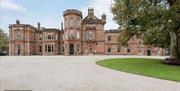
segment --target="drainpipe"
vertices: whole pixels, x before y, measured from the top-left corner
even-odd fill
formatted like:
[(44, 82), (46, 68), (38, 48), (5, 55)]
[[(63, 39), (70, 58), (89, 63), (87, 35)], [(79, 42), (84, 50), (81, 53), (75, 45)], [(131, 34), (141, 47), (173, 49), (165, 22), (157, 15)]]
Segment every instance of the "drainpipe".
[(24, 35), (23, 38), (24, 36), (23, 41), (23, 48), (24, 46), (23, 51), (23, 55), (25, 55), (25, 31), (26, 27), (24, 25), (23, 33), (24, 31)]

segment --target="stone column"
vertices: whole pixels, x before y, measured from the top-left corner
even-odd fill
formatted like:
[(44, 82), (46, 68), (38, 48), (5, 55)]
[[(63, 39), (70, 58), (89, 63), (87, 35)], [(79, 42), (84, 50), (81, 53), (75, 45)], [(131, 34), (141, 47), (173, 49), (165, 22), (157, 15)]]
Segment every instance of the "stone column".
[(67, 43), (65, 43), (65, 48), (64, 53), (65, 55), (69, 55), (69, 44)]

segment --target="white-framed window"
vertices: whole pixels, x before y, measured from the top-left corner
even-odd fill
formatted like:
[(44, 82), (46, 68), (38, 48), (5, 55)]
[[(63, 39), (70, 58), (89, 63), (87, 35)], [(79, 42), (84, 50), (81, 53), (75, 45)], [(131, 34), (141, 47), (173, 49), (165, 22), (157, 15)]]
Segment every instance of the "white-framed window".
[(49, 45), (45, 45), (45, 52), (54, 52), (54, 45), (50, 44)]
[(48, 40), (52, 39), (51, 38), (51, 35), (48, 35)]
[(21, 39), (21, 33), (19, 31), (16, 35), (16, 38), (17, 40)]
[(48, 52), (51, 52), (51, 45), (48, 45)]
[(89, 40), (93, 39), (93, 32), (89, 31), (87, 34), (87, 39), (91, 39)]
[(53, 40), (55, 38), (53, 34), (54, 33), (50, 33), (46, 35), (46, 40)]

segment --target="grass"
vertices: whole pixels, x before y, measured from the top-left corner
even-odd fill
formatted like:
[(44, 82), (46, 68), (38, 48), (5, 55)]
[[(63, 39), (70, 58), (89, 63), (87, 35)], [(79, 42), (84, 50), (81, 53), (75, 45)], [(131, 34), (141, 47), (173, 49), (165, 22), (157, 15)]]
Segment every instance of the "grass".
[(151, 59), (135, 58), (118, 58), (114, 59), (110, 59), (102, 60), (95, 63), (101, 66), (106, 67), (120, 71), (127, 72), (127, 73), (131, 73), (145, 76), (153, 77), (163, 79), (169, 80), (176, 81), (180, 82), (180, 66), (171, 65), (163, 64), (157, 59)]

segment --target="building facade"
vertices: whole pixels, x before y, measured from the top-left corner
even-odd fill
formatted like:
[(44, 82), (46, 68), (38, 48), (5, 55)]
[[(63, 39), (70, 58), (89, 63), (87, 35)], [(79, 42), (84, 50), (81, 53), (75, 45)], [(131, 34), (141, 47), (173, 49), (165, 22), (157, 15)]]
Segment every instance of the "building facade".
[(119, 46), (117, 41), (119, 33), (121, 33), (121, 31), (117, 29), (118, 30), (105, 30), (104, 27), (106, 23), (106, 16), (104, 13), (101, 17), (101, 19), (97, 18), (94, 14), (94, 9), (88, 9), (88, 14), (84, 19), (82, 16), (82, 12), (75, 9), (69, 9), (65, 11), (64, 12), (64, 25), (62, 22), (61, 27), (61, 29), (49, 28), (45, 28), (40, 26), (40, 23), (37, 24), (37, 28), (29, 24), (22, 24), (17, 19), (16, 24), (10, 24), (9, 27), (9, 55), (155, 55), (165, 55), (165, 50), (161, 48), (149, 46), (147, 45), (143, 45), (143, 41), (139, 38), (135, 37), (135, 36), (130, 39), (128, 43), (128, 46)]

